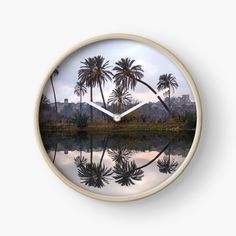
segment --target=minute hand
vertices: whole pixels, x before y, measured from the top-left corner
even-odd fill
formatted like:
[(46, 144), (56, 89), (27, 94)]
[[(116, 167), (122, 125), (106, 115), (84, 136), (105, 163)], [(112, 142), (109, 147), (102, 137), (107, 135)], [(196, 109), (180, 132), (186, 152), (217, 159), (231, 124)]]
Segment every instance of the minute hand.
[(107, 110), (103, 108), (95, 103), (88, 101), (87, 102), (88, 104), (103, 112), (104, 113), (105, 113), (110, 116), (114, 118), (114, 114)]
[[(149, 103), (152, 98), (149, 99), (149, 100), (142, 102), (133, 107), (126, 111), (121, 114), (120, 113), (120, 117), (123, 117), (128, 114), (132, 112), (142, 106), (148, 103), (148, 101)], [(156, 99), (156, 96), (155, 97)]]

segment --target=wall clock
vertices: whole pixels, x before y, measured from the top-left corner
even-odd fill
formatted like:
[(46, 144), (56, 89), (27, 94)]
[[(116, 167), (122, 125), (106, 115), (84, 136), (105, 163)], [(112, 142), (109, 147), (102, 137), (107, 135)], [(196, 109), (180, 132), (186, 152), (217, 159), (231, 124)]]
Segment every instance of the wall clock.
[(125, 201), (139, 199), (159, 191), (171, 183), (184, 169), (190, 161), (196, 148), (200, 136), (201, 124), (201, 107), (198, 93), (195, 85), (189, 73), (178, 59), (170, 52), (158, 44), (147, 39), (138, 36), (118, 34), (112, 34), (98, 37), (85, 41), (62, 58), (50, 71), (41, 89), (37, 105), (36, 120), (36, 129), (43, 155), (51, 168), (63, 182), (79, 192), (97, 199), (113, 201)]

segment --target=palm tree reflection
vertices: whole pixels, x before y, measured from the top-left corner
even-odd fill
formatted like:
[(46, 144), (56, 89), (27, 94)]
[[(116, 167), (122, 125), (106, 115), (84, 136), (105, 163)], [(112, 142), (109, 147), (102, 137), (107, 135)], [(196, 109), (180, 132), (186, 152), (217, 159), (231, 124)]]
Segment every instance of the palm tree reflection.
[(157, 161), (157, 166), (159, 167), (159, 171), (162, 173), (168, 174), (166, 173), (172, 174), (177, 168), (178, 164), (179, 163), (174, 160), (174, 158), (171, 162), (170, 151), (170, 147), (169, 150), (169, 155), (167, 156), (165, 156), (161, 159)]
[(128, 159), (132, 156), (130, 156), (132, 152), (132, 151), (127, 149), (123, 147), (119, 147), (119, 148), (112, 150), (108, 150), (108, 153), (112, 159), (112, 160), (118, 164), (121, 164), (128, 161)]
[(134, 160), (129, 160), (133, 151), (121, 146), (117, 148), (108, 150), (108, 153), (114, 163), (113, 168), (107, 167), (103, 162), (104, 156), (106, 151), (108, 140), (108, 136), (104, 138), (103, 150), (101, 156), (99, 163), (93, 162), (93, 138), (91, 134), (90, 139), (90, 161), (82, 155), (82, 151), (74, 160), (74, 162), (78, 170), (78, 176), (80, 177), (81, 183), (86, 185), (90, 187), (98, 188), (102, 188), (107, 184), (109, 184), (110, 176), (112, 176), (116, 183), (122, 186), (128, 186), (135, 185), (135, 181), (141, 181), (144, 176), (143, 168), (148, 166), (157, 160), (157, 167), (158, 165), (160, 173), (167, 173), (171, 174), (177, 169), (178, 163), (173, 159), (171, 162), (170, 151), (170, 147), (169, 150), (169, 155), (165, 156), (162, 159), (156, 160), (161, 156), (166, 150), (170, 145), (170, 142), (166, 144), (158, 154), (153, 158), (142, 166), (138, 166)]
[(55, 146), (53, 158), (52, 162), (55, 163), (55, 162), (57, 151), (58, 144), (56, 142)]
[(112, 169), (105, 166), (105, 164), (102, 164), (103, 158), (106, 150), (108, 139), (108, 137), (105, 138), (103, 152), (99, 163), (94, 163), (92, 153), (93, 153), (92, 149), (93, 147), (92, 136), (90, 139), (90, 148), (91, 152), (90, 157), (90, 161), (88, 164), (87, 159), (83, 158), (85, 157), (79, 156), (74, 160), (76, 165), (78, 169), (78, 174), (81, 179), (81, 183), (82, 183), (90, 187), (92, 186), (93, 187), (100, 188), (105, 186), (105, 184), (109, 184), (109, 178), (112, 174)]
[(156, 160), (157, 158), (161, 156), (161, 155), (167, 148), (170, 144), (169, 142), (152, 160), (142, 166), (138, 167), (137, 166), (135, 162), (136, 161), (127, 162), (129, 161), (118, 163), (114, 166), (114, 170), (113, 170), (116, 175), (112, 177), (116, 180), (115, 182), (119, 184), (121, 184), (121, 186), (128, 186), (136, 184), (132, 181), (141, 181), (144, 176), (144, 172), (142, 169), (146, 167)]
[(133, 180), (140, 181), (144, 175), (143, 174), (144, 172), (140, 169), (139, 169), (134, 161), (129, 162), (127, 161), (125, 162), (117, 163), (114, 168), (114, 170), (113, 170), (116, 175), (113, 177), (116, 181), (115, 182), (119, 184), (121, 184), (121, 186), (127, 186), (136, 184), (133, 181)]

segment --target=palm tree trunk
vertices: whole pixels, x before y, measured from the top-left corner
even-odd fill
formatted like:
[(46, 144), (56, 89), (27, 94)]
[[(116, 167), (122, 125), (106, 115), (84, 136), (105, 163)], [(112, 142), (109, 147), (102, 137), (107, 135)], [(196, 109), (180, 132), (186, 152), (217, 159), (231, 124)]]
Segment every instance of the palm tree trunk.
[(106, 105), (103, 92), (102, 88), (101, 81), (99, 81), (99, 86), (102, 98), (104, 107), (106, 110)]
[(121, 102), (119, 102), (118, 105), (118, 113), (121, 114)]
[(93, 161), (93, 137), (94, 136), (90, 135), (90, 161), (91, 165)]
[(82, 95), (80, 91), (80, 117), (82, 113)]
[(169, 85), (169, 110), (170, 108), (170, 83)]
[[(94, 107), (90, 106), (90, 121), (92, 124), (93, 120), (93, 108)], [(90, 86), (90, 101), (93, 102), (93, 95), (92, 86)]]
[(144, 165), (137, 168), (136, 169), (136, 170), (141, 169), (149, 165), (153, 162), (159, 157), (160, 157), (161, 154), (167, 149), (170, 144), (170, 141), (161, 151), (156, 157)]
[(57, 103), (55, 90), (54, 85), (52, 79), (52, 77), (50, 77), (50, 80), (53, 91), (54, 99), (55, 107), (56, 115), (58, 110), (57, 107)]

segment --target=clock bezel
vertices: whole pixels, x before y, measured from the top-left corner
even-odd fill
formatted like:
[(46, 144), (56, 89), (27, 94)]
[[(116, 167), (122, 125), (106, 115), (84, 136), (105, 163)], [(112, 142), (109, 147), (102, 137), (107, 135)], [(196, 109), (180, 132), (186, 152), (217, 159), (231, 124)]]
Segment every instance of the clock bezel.
[[(153, 41), (143, 37), (135, 35), (129, 34), (105, 34), (88, 39), (83, 41), (64, 53), (62, 57), (52, 66), (42, 84), (37, 98), (35, 109), (35, 128), (36, 138), (38, 142), (40, 150), (46, 162), (52, 170), (65, 184), (78, 192), (90, 197), (101, 200), (114, 202), (118, 202), (131, 201), (141, 199), (151, 195), (158, 192), (162, 190), (174, 181), (178, 177), (181, 175), (192, 159), (198, 145), (201, 133), (202, 125), (202, 110), (201, 103), (198, 91), (194, 81), (193, 81), (192, 77), (188, 71), (179, 59), (172, 53), (167, 49), (161, 45)], [(176, 171), (167, 179), (157, 186), (145, 192), (127, 196), (113, 196), (94, 193), (84, 189), (75, 184), (63, 175), (51, 161), (44, 147), (41, 137), (40, 133), (39, 120), (39, 107), (42, 94), (45, 86), (50, 76), (55, 69), (60, 64), (68, 57), (73, 53), (78, 50), (85, 46), (101, 41), (110, 40), (115, 40), (117, 39), (122, 39), (131, 40), (145, 44), (150, 46), (158, 50), (170, 59), (179, 69), (183, 74), (189, 85), (192, 91), (194, 97), (196, 108), (197, 119), (197, 123), (194, 137), (192, 145), (184, 161)]]

